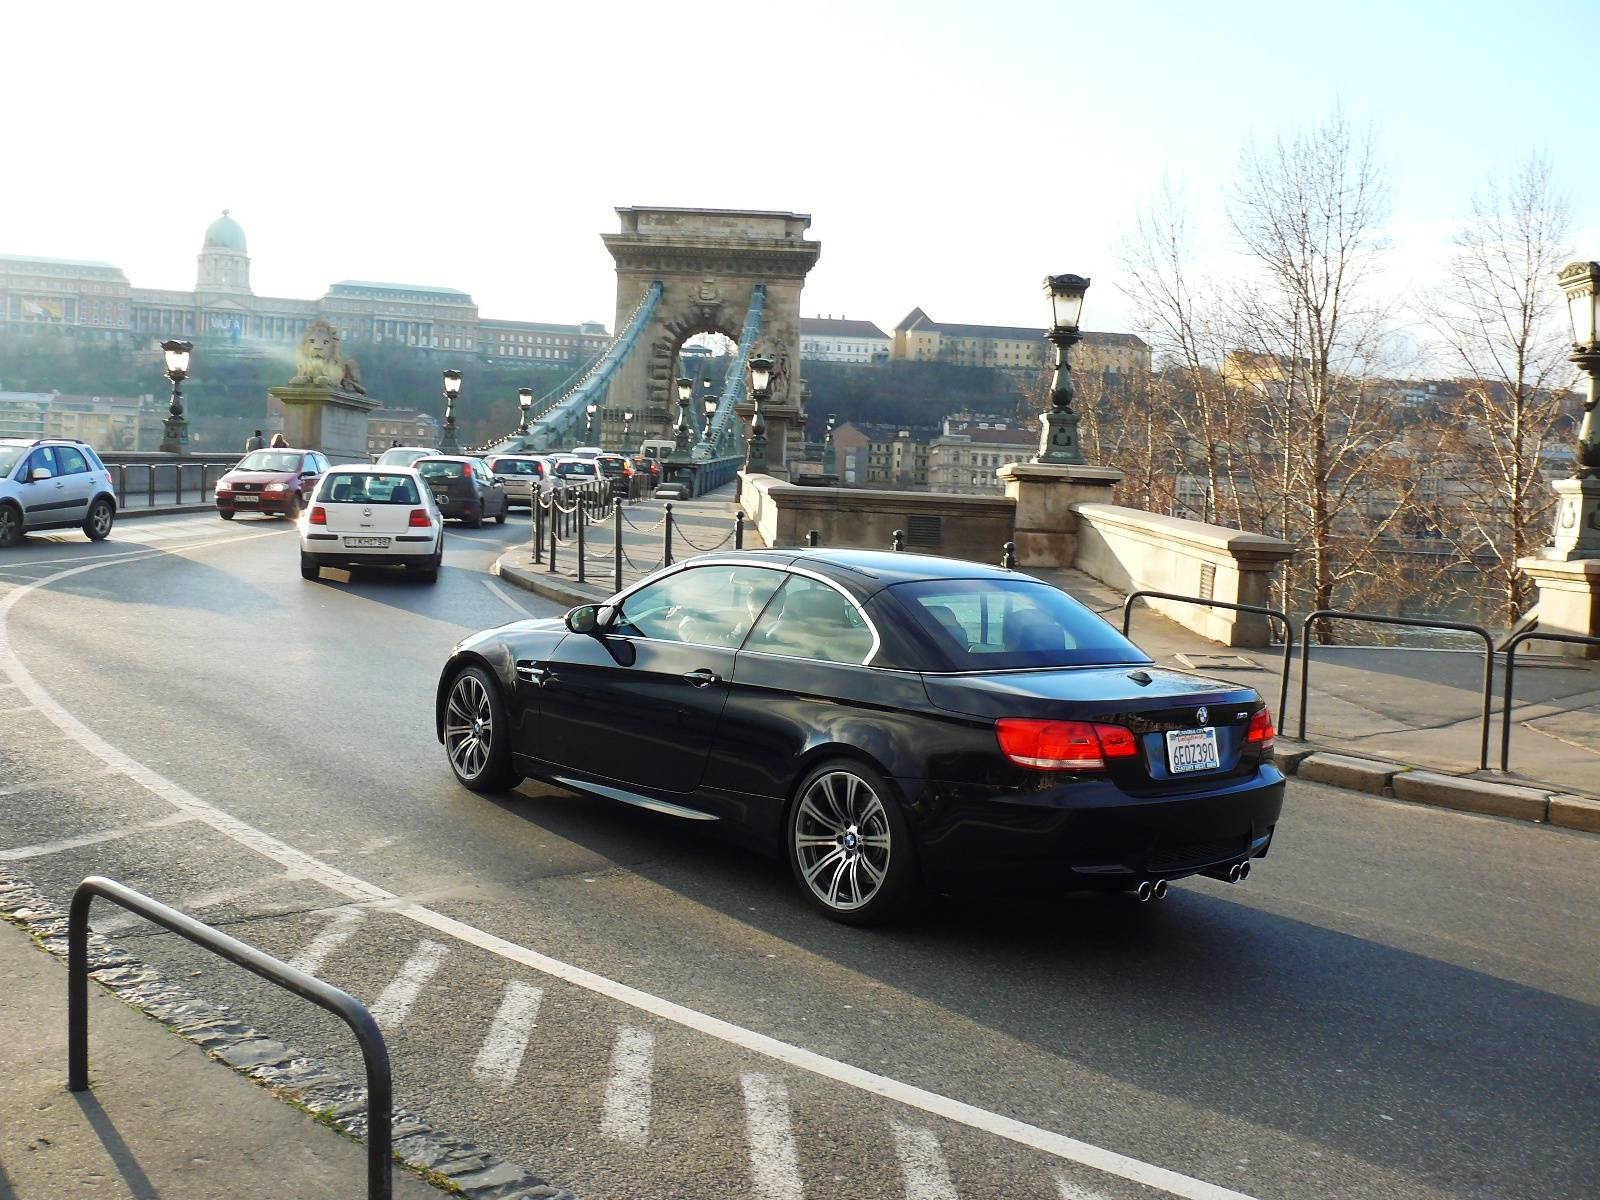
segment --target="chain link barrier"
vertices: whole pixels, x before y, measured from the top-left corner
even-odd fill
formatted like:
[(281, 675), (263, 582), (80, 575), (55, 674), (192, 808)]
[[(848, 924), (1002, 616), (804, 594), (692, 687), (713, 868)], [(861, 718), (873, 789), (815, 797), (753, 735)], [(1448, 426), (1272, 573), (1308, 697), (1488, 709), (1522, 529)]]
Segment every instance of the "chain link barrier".
[(702, 546), (692, 540), (685, 532), (682, 524), (675, 522), (674, 527), (675, 536), (683, 541), (691, 548), (701, 553), (708, 553), (719, 549), (731, 541), (734, 535), (734, 531), (731, 527), (719, 541), (709, 546)]

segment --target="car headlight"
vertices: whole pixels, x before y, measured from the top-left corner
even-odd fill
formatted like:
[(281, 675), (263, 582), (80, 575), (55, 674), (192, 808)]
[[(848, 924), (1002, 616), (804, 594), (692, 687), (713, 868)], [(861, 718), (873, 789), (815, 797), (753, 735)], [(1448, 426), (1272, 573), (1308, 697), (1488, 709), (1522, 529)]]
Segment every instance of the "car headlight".
[(232, 491), (232, 484), (224, 480), (219, 480), (215, 486), (215, 491), (217, 494), (228, 493)]
[(284, 492), (290, 490), (290, 485), (279, 482), (267, 484), (264, 490), (267, 492), (278, 493)]

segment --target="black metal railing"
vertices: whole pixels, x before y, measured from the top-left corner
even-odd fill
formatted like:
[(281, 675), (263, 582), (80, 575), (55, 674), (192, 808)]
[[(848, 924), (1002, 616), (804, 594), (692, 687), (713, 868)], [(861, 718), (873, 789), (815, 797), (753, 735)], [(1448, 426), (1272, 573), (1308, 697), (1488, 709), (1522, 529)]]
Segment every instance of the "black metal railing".
[(1480, 730), (1480, 770), (1487, 770), (1493, 684), (1494, 647), (1492, 635), (1484, 627), (1468, 623), (1422, 618), (1392, 616), (1337, 610), (1316, 610), (1305, 617), (1301, 624), (1301, 647), (1298, 740), (1305, 740), (1309, 680), (1310, 625), (1314, 622), (1328, 620), (1345, 620), (1393, 626), (1443, 630), (1474, 634), (1484, 641), (1484, 657)]
[(107, 453), (100, 456), (110, 473), (119, 510), (154, 507), (159, 503), (169, 503), (175, 506), (209, 504), (213, 498), (215, 482), (238, 463), (239, 454), (215, 454), (177, 457), (168, 455)]
[(1504, 645), (1505, 660), (1499, 769), (1503, 773), (1509, 773), (1508, 759), (1512, 725), (1511, 715), (1515, 666), (1515, 653), (1517, 646), (1527, 641), (1543, 640), (1596, 647), (1600, 647), (1600, 637), (1572, 634), (1541, 632), (1536, 629), (1530, 629), (1514, 635)]
[(88, 1055), (88, 918), (92, 900), (96, 895), (140, 916), (313, 1003), (343, 1020), (356, 1036), (366, 1068), (368, 1120), (367, 1140), (368, 1200), (392, 1200), (392, 1122), (393, 1096), (390, 1063), (384, 1038), (368, 1008), (347, 993), (260, 950), (212, 928), (179, 911), (108, 878), (90, 875), (77, 886), (70, 903), (68, 934), (68, 1089), (79, 1093), (89, 1088)]
[[(1160, 599), (1259, 615), (1275, 619), (1282, 624), (1284, 633), (1278, 714), (1280, 729), (1288, 724), (1288, 714), (1286, 708), (1290, 673), (1295, 640), (1292, 623), (1285, 612), (1270, 607), (1230, 602), (1152, 590), (1139, 590), (1129, 594), (1123, 603), (1122, 632), (1125, 637), (1129, 635), (1133, 602), (1139, 599)], [(1302, 692), (1302, 739), (1303, 731), (1304, 696)]]

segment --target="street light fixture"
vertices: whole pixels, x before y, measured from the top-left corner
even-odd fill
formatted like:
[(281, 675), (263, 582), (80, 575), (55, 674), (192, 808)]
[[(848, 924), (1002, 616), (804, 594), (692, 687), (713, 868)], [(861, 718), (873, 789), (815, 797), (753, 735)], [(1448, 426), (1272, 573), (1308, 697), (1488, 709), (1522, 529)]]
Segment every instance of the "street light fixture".
[(169, 340), (161, 344), (165, 362), (165, 374), (172, 384), (172, 391), (169, 409), (169, 417), (165, 419), (163, 440), (160, 448), (162, 452), (178, 454), (186, 452), (188, 440), (187, 424), (182, 408), (181, 385), (188, 373), (193, 344), (187, 341)]
[(630, 431), (631, 423), (634, 418), (634, 412), (630, 409), (624, 411), (623, 416), (624, 425), (623, 440), (623, 451), (627, 452), (630, 445)]
[(1569, 358), (1587, 376), (1587, 392), (1576, 452), (1576, 479), (1600, 478), (1600, 416), (1597, 412), (1597, 397), (1600, 393), (1600, 262), (1574, 262), (1563, 268), (1558, 277), (1566, 296), (1572, 331), (1573, 346)]
[(533, 389), (525, 387), (518, 389), (518, 402), (520, 414), (520, 421), (517, 433), (522, 436), (528, 434), (528, 423), (534, 396)]
[(764, 475), (768, 470), (767, 453), (766, 419), (761, 410), (761, 402), (770, 397), (770, 383), (773, 364), (770, 359), (758, 356), (750, 359), (748, 365), (750, 391), (753, 408), (745, 462), (745, 472)]
[(688, 458), (692, 451), (693, 432), (689, 414), (689, 407), (693, 394), (693, 381), (686, 377), (679, 377), (676, 382), (678, 414), (674, 428), (674, 458)]
[(718, 408), (718, 401), (708, 393), (704, 399), (705, 424), (704, 440), (709, 441), (713, 433), (714, 418)]
[(1073, 408), (1074, 393), (1070, 364), (1070, 350), (1081, 338), (1079, 325), (1084, 298), (1091, 280), (1072, 274), (1048, 276), (1043, 282), (1051, 302), (1052, 324), (1046, 335), (1055, 347), (1054, 371), (1050, 392), (1051, 407), (1042, 415), (1040, 450), (1035, 462), (1062, 465), (1082, 465), (1084, 461), (1078, 442), (1079, 418)]
[(440, 449), (443, 454), (458, 454), (460, 449), (457, 435), (454, 405), (462, 386), (462, 371), (455, 369), (445, 369), (443, 373), (443, 392), (446, 403)]
[(595, 403), (591, 403), (586, 406), (586, 441), (592, 441), (594, 435), (593, 430), (595, 417), (599, 407)]

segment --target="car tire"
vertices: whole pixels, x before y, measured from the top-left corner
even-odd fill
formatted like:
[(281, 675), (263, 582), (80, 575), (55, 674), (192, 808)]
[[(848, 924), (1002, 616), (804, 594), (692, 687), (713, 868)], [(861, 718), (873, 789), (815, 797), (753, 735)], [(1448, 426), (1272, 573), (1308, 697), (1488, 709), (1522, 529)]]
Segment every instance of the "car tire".
[(84, 534), (92, 541), (103, 541), (112, 530), (115, 518), (115, 506), (106, 496), (99, 496), (91, 502), (82, 527)]
[(497, 525), (505, 525), (509, 512), (509, 502), (503, 503), (500, 511), (495, 518)]
[(302, 502), (300, 494), (296, 493), (291, 496), (285, 511), (285, 516), (292, 521), (298, 521), (302, 511)]
[(498, 792), (512, 789), (523, 780), (510, 765), (510, 723), (495, 680), (480, 666), (465, 666), (456, 673), (447, 692), (444, 714), (444, 743), (448, 762), (454, 775), (463, 786), (474, 792)]
[(475, 529), (481, 527), (482, 523), (482, 514), (481, 509), (476, 511), (469, 511), (464, 514), (462, 520), (465, 527)]
[(300, 573), (304, 579), (314, 581), (320, 578), (321, 564), (317, 557), (302, 552), (300, 556)]
[(23, 525), (21, 511), (15, 504), (0, 504), (0, 548), (9, 548), (21, 543), (23, 536)]
[(906, 913), (921, 899), (921, 886), (910, 830), (887, 781), (873, 769), (855, 760), (833, 760), (813, 769), (797, 787), (785, 824), (784, 838), (788, 860), (798, 886), (811, 904), (831, 919), (853, 925), (874, 925)]
[(233, 520), (237, 513), (233, 510), (218, 509), (218, 515), (224, 520)]

